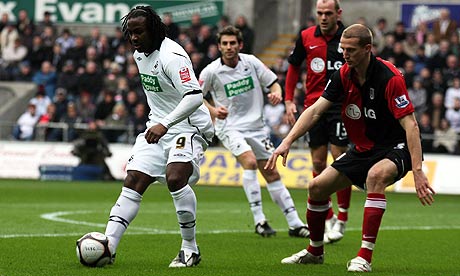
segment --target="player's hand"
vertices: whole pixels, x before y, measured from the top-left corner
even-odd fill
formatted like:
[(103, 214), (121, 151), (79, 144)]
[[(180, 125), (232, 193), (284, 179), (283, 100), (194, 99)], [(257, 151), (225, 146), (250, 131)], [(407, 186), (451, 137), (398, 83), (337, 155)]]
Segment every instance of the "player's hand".
[(227, 108), (223, 106), (218, 106), (220, 107), (215, 108), (216, 113), (216, 117), (221, 120), (226, 119), (227, 115), (228, 117), (228, 112)]
[(268, 160), (264, 168), (266, 170), (271, 170), (275, 168), (277, 159), (280, 156), (284, 157), (283, 158), (282, 162), (283, 166), (286, 166), (287, 157), (289, 153), (290, 147), (290, 142), (289, 144), (286, 140), (282, 140), (284, 141), (277, 147)]
[(295, 103), (294, 103), (291, 101), (285, 101), (285, 106), (287, 118), (290, 125), (294, 125), (296, 121), (295, 114), (296, 112), (297, 114), (297, 109)]
[(430, 185), (426, 176), (423, 171), (419, 170), (421, 171), (413, 171), (414, 180), (416, 192), (419, 199), (422, 205), (431, 205), (434, 201), (433, 195), (436, 193)]
[(154, 143), (154, 144), (159, 142), (160, 138), (166, 134), (168, 129), (164, 126), (161, 124), (156, 124), (148, 129), (145, 135), (145, 138), (146, 140), (149, 144)]
[(273, 92), (267, 94), (267, 97), (269, 101), (272, 105), (276, 105), (280, 103), (282, 101), (282, 97), (281, 93)]

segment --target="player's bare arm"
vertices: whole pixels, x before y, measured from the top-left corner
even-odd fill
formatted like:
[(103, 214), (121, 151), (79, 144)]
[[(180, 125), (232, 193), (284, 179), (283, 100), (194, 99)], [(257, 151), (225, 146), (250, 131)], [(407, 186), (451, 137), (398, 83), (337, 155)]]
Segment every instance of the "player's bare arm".
[(275, 105), (279, 104), (282, 100), (282, 89), (278, 82), (274, 82), (270, 87), (270, 93), (267, 94), (268, 99), (271, 104)]
[(279, 156), (283, 156), (282, 166), (286, 166), (287, 157), (290, 148), (293, 142), (306, 133), (319, 119), (324, 111), (326, 111), (333, 103), (323, 97), (320, 97), (314, 104), (306, 109), (301, 115), (298, 120), (290, 131), (288, 135), (284, 138), (282, 142), (275, 150), (269, 159), (264, 169), (275, 169), (276, 161)]
[(209, 100), (204, 99), (203, 101), (205, 105), (208, 109), (210, 113), (212, 121), (214, 122), (216, 117), (217, 117), (217, 113), (216, 109), (212, 104), (207, 101)]
[(412, 168), (416, 192), (421, 204), (426, 205), (431, 205), (434, 201), (433, 195), (436, 193), (430, 185), (426, 176), (422, 169), (422, 151), (420, 139), (420, 134), (417, 122), (413, 113), (408, 115), (407, 115), (400, 119), (400, 122), (403, 128), (405, 129), (408, 146), (409, 151), (411, 156)]
[(228, 116), (228, 110), (227, 108), (223, 106), (215, 107), (212, 105), (205, 99), (204, 101), (205, 105), (209, 110), (211, 115), (212, 120), (214, 121), (216, 117), (217, 118), (223, 120)]

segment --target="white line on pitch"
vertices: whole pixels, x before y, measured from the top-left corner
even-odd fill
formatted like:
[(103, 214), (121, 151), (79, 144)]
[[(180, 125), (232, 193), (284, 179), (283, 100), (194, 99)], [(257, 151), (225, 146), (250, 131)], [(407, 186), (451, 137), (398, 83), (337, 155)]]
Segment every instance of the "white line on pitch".
[[(422, 231), (433, 230), (460, 230), (460, 226), (423, 226), (407, 227), (385, 226), (380, 228), (381, 231), (390, 231), (413, 230), (418, 230)], [(0, 239), (19, 238), (51, 237), (68, 237), (73, 236), (78, 237), (82, 235), (82, 233), (42, 233), (40, 234), (6, 234), (0, 235)], [(173, 234), (177, 235), (181, 232), (178, 231), (154, 229), (150, 229), (150, 231), (137, 232), (133, 232), (127, 231), (125, 235), (152, 235), (169, 234)], [(197, 231), (198, 234), (214, 234), (237, 233), (252, 233), (254, 230), (233, 230), (227, 229), (225, 230), (213, 230)], [(361, 228), (347, 228), (347, 231), (361, 231)], [(281, 230), (278, 231), (282, 232)]]
[[(101, 228), (105, 228), (106, 224), (88, 222), (62, 218), (62, 216), (77, 214), (81, 214), (94, 213), (94, 211), (60, 211), (56, 212), (43, 214), (40, 217), (44, 219), (59, 222), (79, 225), (83, 225)], [(179, 234), (180, 232), (176, 230), (167, 230), (143, 227), (131, 226), (126, 234), (129, 235), (147, 235), (170, 234)], [(379, 229), (381, 230), (386, 231), (403, 230), (440, 230), (444, 229), (459, 230), (460, 226), (441, 226), (384, 226)], [(22, 238), (45, 237), (57, 237), (78, 236), (83, 233), (43, 233), (41, 234), (6, 234), (0, 235), (0, 238)], [(197, 230), (197, 233), (202, 234), (214, 234), (237, 233), (246, 233), (253, 232), (253, 230), (233, 229), (225, 229), (221, 230), (205, 230), (203, 231)], [(347, 231), (361, 231), (360, 227), (351, 228), (347, 228)]]

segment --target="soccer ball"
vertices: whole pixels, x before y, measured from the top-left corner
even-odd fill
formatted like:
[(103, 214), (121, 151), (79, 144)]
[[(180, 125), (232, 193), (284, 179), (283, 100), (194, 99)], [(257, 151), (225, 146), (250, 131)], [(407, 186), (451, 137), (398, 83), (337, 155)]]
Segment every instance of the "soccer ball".
[(111, 253), (108, 246), (109, 241), (107, 237), (103, 234), (98, 232), (91, 232), (82, 236), (76, 243), (76, 249), (77, 257), (82, 264), (86, 266), (95, 267), (101, 267), (107, 265), (111, 260)]

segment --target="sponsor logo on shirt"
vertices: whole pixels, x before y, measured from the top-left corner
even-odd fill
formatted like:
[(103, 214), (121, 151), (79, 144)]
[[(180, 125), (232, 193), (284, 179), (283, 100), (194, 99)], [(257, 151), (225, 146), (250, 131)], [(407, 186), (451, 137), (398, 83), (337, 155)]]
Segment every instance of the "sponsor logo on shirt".
[(360, 118), (361, 116), (361, 112), (358, 106), (354, 104), (349, 104), (346, 108), (345, 112), (346, 116), (354, 120), (356, 120)]
[(396, 103), (396, 107), (399, 108), (404, 108), (408, 106), (409, 104), (409, 102), (406, 96), (407, 95), (401, 95), (394, 99)]
[(140, 74), (141, 82), (143, 86), (144, 90), (151, 92), (163, 92), (163, 91), (159, 83), (157, 76), (155, 76), (144, 74)]
[(322, 59), (318, 57), (317, 57), (311, 60), (310, 67), (313, 72), (318, 73), (322, 72), (325, 68), (325, 61)]
[(187, 82), (191, 80), (190, 72), (188, 68), (187, 67), (183, 67), (181, 68), (180, 68), (179, 72), (180, 78), (182, 82), (183, 83)]
[(224, 87), (227, 97), (230, 97), (242, 94), (253, 89), (254, 89), (254, 84), (253, 80), (251, 76), (248, 77), (240, 80), (225, 84)]

